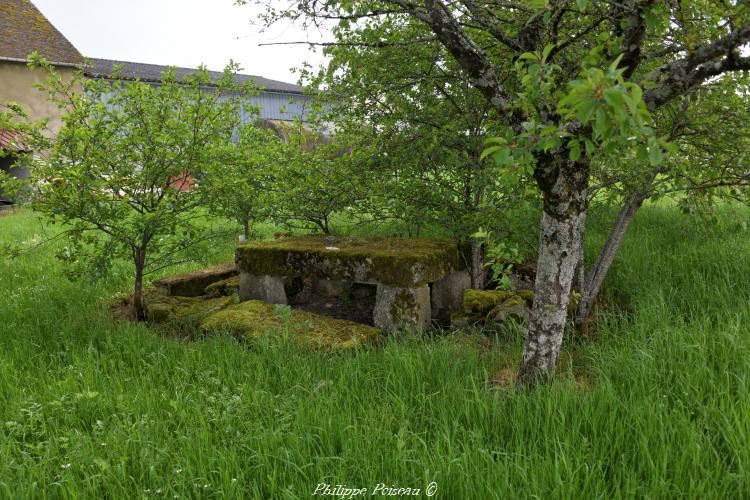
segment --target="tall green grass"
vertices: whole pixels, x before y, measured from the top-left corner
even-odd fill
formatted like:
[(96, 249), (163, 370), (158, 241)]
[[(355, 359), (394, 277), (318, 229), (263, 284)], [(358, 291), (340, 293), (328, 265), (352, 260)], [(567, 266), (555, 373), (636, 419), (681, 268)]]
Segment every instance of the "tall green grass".
[[(406, 334), (377, 347), (338, 356), (304, 352), (274, 340), (249, 348), (226, 336), (189, 342), (164, 339), (142, 326), (111, 323), (105, 298), (129, 286), (129, 268), (119, 266), (108, 280), (95, 283), (67, 282), (50, 248), (0, 264), (0, 497), (107, 498), (138, 497), (309, 498), (319, 482), (373, 489), (378, 483), (423, 489), (434, 480), (439, 498), (546, 498), (675, 497), (733, 498), (750, 497), (750, 237), (732, 224), (709, 232), (670, 208), (646, 207), (635, 221), (606, 287), (611, 301), (623, 302), (628, 313), (602, 312), (596, 338), (566, 342), (562, 370), (584, 375), (588, 383), (576, 385), (563, 373), (553, 385), (522, 394), (491, 384), (504, 369), (514, 368), (521, 349), (520, 331), (502, 336), (488, 346), (471, 335), (424, 338)], [(28, 211), (0, 217), (0, 243), (36, 241), (46, 229)], [(219, 262), (232, 256), (229, 242), (209, 258)], [(592, 246), (605, 237), (594, 221)]]

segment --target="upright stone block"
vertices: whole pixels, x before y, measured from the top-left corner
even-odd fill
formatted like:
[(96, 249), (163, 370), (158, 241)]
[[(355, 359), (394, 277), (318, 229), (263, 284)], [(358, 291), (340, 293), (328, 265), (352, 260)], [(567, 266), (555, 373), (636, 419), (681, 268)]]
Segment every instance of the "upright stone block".
[(470, 274), (466, 271), (456, 271), (449, 274), (444, 278), (434, 283), (431, 288), (431, 311), (433, 319), (448, 320), (451, 313), (461, 310), (463, 307), (463, 296), (465, 290), (471, 288), (471, 279)]
[(252, 300), (258, 300), (272, 304), (288, 304), (283, 278), (269, 275), (257, 276), (246, 273), (241, 271), (240, 276), (239, 296), (241, 301)]
[(421, 330), (429, 327), (431, 319), (430, 290), (428, 285), (414, 288), (404, 288), (378, 284), (375, 307), (373, 313), (373, 321), (375, 326), (384, 330), (396, 330), (402, 328), (414, 328)]

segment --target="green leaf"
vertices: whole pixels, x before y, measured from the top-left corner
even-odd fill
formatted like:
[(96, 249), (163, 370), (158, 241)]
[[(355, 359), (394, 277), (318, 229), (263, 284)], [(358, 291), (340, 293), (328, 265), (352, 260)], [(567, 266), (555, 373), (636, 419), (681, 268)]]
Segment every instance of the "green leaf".
[(505, 147), (501, 145), (496, 145), (498, 146), (492, 146), (488, 148), (487, 148), (481, 153), (480, 158), (480, 162), (482, 161), (489, 156), (492, 155), (496, 154), (498, 151), (507, 149)]
[(578, 119), (581, 123), (586, 124), (588, 123), (595, 109), (597, 103), (597, 99), (588, 99), (582, 103), (578, 109), (577, 114)]
[(625, 54), (621, 54), (609, 65), (608, 70), (611, 72), (615, 72), (620, 62), (624, 55)]
[(653, 165), (658, 165), (662, 163), (663, 159), (663, 153), (661, 148), (655, 136), (650, 136), (648, 142), (648, 156), (649, 162)]
[(503, 137), (490, 137), (485, 140), (485, 145), (492, 144), (506, 144), (509, 142)]
[(585, 143), (585, 147), (586, 155), (590, 157), (594, 154), (595, 150), (595, 146), (593, 142), (586, 138)]
[(549, 55), (554, 48), (555, 48), (556, 44), (549, 44), (544, 47), (542, 54), (542, 58), (541, 59), (543, 62), (546, 61)]
[(577, 5), (579, 9), (579, 10), (583, 11), (586, 9), (588, 2), (588, 0), (577, 0)]
[(604, 138), (607, 136), (611, 128), (611, 122), (609, 117), (606, 111), (603, 107), (598, 107), (595, 114), (595, 118), (593, 127), (595, 132), (599, 137)]
[(569, 157), (571, 161), (576, 161), (580, 158), (581, 152), (580, 143), (576, 140), (572, 140), (568, 143), (569, 151)]

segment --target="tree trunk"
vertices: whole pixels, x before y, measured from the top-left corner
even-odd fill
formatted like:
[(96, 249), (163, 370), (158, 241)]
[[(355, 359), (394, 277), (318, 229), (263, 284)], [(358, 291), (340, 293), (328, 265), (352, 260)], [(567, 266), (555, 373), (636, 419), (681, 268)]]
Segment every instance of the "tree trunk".
[(605, 278), (621, 245), (628, 228), (637, 211), (642, 205), (647, 195), (642, 193), (638, 193), (630, 198), (621, 209), (616, 222), (610, 232), (607, 240), (599, 255), (595, 264), (589, 275), (585, 288), (581, 291), (582, 295), (576, 311), (576, 325), (580, 326), (589, 318), (594, 304), (603, 284)]
[(575, 162), (567, 160), (566, 156), (539, 158), (534, 175), (544, 196), (544, 209), (540, 225), (540, 236), (534, 299), (527, 329), (522, 359), (516, 385), (523, 387), (533, 387), (539, 383), (549, 382), (553, 377), (560, 348), (562, 344), (567, 317), (567, 312), (574, 275), (579, 259), (587, 206), (587, 191), (589, 167), (588, 160), (581, 158)]
[(249, 241), (250, 237), (250, 223), (249, 218), (245, 217), (242, 222), (243, 226), (243, 234), (244, 240), (245, 242)]
[(482, 242), (474, 238), (471, 241), (471, 252), (470, 267), (471, 285), (473, 289), (483, 290), (485, 282), (484, 250)]
[(530, 317), (518, 381), (519, 385), (530, 386), (550, 381), (555, 371), (556, 362), (563, 339), (571, 288), (580, 248), (578, 241), (581, 235), (581, 227), (585, 219), (585, 212), (574, 214), (563, 219), (557, 219), (545, 212), (542, 217), (540, 232), (540, 243), (535, 286), (535, 296)]
[(135, 281), (133, 295), (133, 303), (135, 319), (138, 321), (146, 321), (146, 316), (143, 300), (143, 275), (145, 260), (145, 249), (134, 249)]
[(574, 275), (576, 282), (574, 287), (581, 295), (585, 289), (586, 285), (585, 255), (586, 222), (585, 218), (581, 225), (581, 233), (579, 243), (579, 248), (578, 259)]

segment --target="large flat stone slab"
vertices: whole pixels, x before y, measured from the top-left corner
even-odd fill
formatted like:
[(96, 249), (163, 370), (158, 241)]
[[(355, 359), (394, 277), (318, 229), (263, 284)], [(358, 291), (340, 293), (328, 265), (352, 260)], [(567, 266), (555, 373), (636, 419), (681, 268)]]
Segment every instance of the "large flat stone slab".
[(294, 309), (281, 314), (277, 307), (264, 302), (251, 300), (227, 307), (205, 318), (200, 325), (202, 329), (208, 332), (228, 331), (241, 338), (252, 342), (265, 335), (286, 335), (293, 342), (309, 348), (331, 350), (347, 350), (374, 341), (383, 332), (371, 326)]
[(240, 273), (256, 276), (296, 276), (300, 275), (329, 280), (379, 284), (396, 287), (409, 288), (421, 287), (441, 279), (454, 271), (465, 268), (455, 241), (418, 238), (376, 237), (355, 238), (309, 235), (266, 242), (255, 242), (239, 246), (236, 252), (236, 264)]
[(227, 263), (219, 265), (193, 272), (179, 274), (155, 281), (154, 285), (166, 291), (166, 293), (173, 296), (192, 297), (204, 295), (206, 287), (216, 282), (228, 279), (238, 274), (234, 263)]

